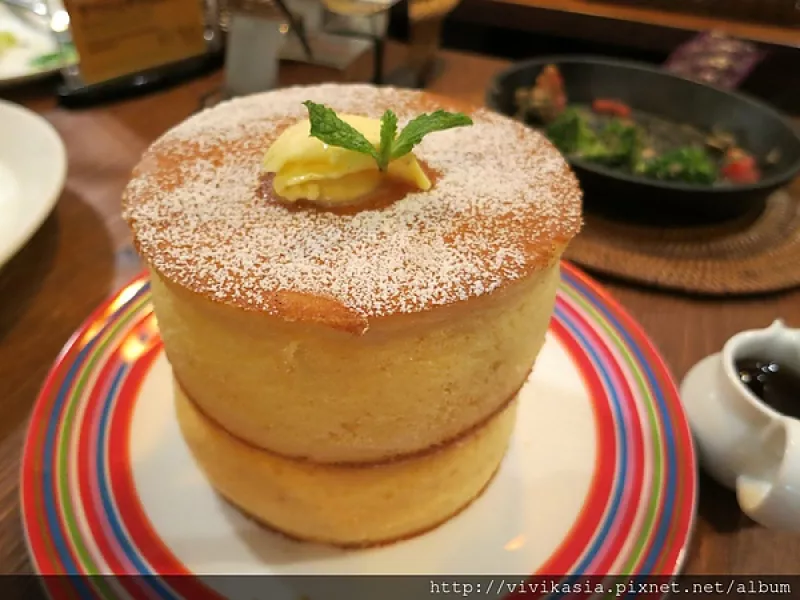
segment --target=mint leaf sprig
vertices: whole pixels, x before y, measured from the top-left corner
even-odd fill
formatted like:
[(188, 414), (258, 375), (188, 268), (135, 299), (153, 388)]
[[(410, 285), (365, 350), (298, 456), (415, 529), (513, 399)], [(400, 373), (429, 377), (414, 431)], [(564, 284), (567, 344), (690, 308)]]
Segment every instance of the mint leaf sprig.
[(319, 139), (326, 144), (369, 155), (375, 159), (380, 171), (385, 171), (391, 161), (406, 155), (428, 134), (457, 127), (470, 125), (474, 122), (464, 113), (452, 113), (442, 110), (420, 115), (409, 122), (398, 135), (398, 118), (392, 110), (386, 110), (381, 118), (380, 145), (377, 149), (366, 138), (363, 134), (337, 116), (333, 110), (321, 104), (308, 101), (303, 103), (309, 111), (310, 135)]

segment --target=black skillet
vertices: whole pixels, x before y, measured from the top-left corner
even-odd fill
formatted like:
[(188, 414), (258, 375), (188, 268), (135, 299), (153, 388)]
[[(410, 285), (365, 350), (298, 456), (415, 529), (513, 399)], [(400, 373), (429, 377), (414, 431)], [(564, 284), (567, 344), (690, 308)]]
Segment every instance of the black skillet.
[[(585, 192), (584, 203), (587, 210), (612, 216), (663, 225), (705, 223), (730, 219), (762, 209), (768, 196), (791, 181), (800, 171), (800, 133), (788, 119), (764, 103), (745, 95), (694, 82), (645, 64), (595, 57), (551, 56), (516, 64), (497, 76), (487, 92), (487, 106), (511, 117), (516, 113), (515, 90), (521, 87), (531, 87), (543, 67), (551, 63), (558, 67), (563, 77), (569, 102), (587, 105), (597, 98), (614, 98), (634, 108), (634, 118), (656, 117), (677, 124), (686, 124), (707, 133), (716, 127), (734, 135), (740, 146), (754, 155), (762, 168), (762, 179), (756, 184), (715, 186), (653, 180), (576, 159), (569, 160)], [(765, 162), (770, 153), (779, 157), (772, 165)]]

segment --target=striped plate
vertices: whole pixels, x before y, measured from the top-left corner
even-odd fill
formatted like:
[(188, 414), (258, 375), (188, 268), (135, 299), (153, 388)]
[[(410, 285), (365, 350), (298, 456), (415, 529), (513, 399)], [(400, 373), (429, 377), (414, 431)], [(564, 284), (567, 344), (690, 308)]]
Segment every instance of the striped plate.
[(506, 459), (488, 490), (462, 514), (427, 535), (379, 549), (342, 551), (286, 540), (251, 523), (213, 493), (194, 463), (178, 431), (172, 400), (171, 376), (152, 311), (147, 278), (136, 279), (96, 311), (69, 342), (47, 379), (34, 411), (24, 451), (21, 489), (24, 528), (35, 569), (42, 574), (92, 575), (141, 574), (149, 577), (80, 577), (44, 579), (53, 597), (110, 598), (218, 598), (236, 596), (214, 587), (218, 578), (200, 578), (199, 574), (360, 574), (371, 573), (561, 575), (653, 574), (672, 575), (680, 569), (690, 534), (696, 502), (696, 465), (688, 426), (667, 367), (638, 325), (601, 288), (573, 266), (564, 264), (554, 320), (534, 371), (523, 390), (514, 437)]

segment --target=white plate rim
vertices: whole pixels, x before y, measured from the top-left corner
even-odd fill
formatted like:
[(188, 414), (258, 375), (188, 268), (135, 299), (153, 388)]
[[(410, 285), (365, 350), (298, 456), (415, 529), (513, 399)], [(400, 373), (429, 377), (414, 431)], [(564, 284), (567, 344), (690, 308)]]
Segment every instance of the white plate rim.
[(20, 225), (10, 239), (0, 242), (0, 267), (2, 267), (28, 243), (54, 209), (65, 186), (67, 174), (67, 154), (65, 145), (61, 137), (53, 126), (42, 116), (20, 105), (4, 100), (0, 100), (0, 123), (3, 118), (3, 113), (7, 112), (19, 119), (24, 119), (33, 128), (38, 128), (51, 145), (52, 159), (45, 172), (52, 173), (52, 179), (41, 201), (35, 203), (35, 208), (25, 214)]

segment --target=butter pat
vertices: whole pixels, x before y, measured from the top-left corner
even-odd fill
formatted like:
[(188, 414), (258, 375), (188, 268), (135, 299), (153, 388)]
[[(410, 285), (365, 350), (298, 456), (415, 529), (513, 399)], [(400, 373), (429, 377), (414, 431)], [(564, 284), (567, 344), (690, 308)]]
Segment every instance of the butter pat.
[[(266, 172), (275, 173), (274, 190), (283, 199), (292, 202), (302, 199), (327, 205), (341, 205), (351, 203), (378, 189), (387, 177), (405, 182), (422, 190), (430, 190), (431, 182), (412, 153), (390, 162), (386, 171), (381, 173), (373, 156), (329, 145), (310, 135), (310, 120), (303, 120), (287, 128), (271, 146), (265, 156), (263, 166)], [(380, 143), (380, 121), (356, 115), (338, 115), (341, 119), (359, 131), (377, 149)]]

